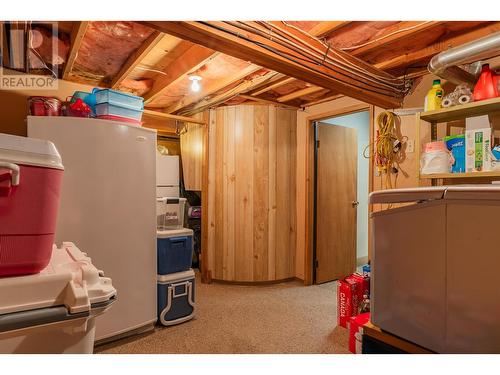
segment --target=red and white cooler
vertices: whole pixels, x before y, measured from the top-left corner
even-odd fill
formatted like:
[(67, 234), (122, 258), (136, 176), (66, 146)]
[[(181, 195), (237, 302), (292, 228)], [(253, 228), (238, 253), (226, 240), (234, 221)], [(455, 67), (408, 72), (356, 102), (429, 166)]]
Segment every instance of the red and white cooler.
[(108, 310), (116, 298), (116, 291), (110, 278), (104, 277), (103, 271), (98, 270), (92, 263), (91, 259), (71, 242), (64, 242), (61, 248), (53, 248), (51, 260), (47, 267), (38, 274), (0, 278), (0, 353), (51, 354), (63, 353), (80, 354), (89, 354), (93, 352), (96, 326), (95, 318)]
[(48, 141), (4, 134), (0, 134), (0, 277), (36, 273), (45, 268), (50, 260), (59, 205), (61, 185), (64, 167), (60, 156), (54, 144)]

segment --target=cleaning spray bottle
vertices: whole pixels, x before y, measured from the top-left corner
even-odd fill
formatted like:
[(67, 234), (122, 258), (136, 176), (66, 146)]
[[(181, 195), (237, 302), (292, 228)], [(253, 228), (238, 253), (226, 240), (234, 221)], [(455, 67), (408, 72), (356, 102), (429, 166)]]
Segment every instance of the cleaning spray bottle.
[(432, 88), (428, 92), (425, 98), (424, 111), (431, 111), (441, 109), (441, 104), (443, 96), (443, 90), (441, 86), (441, 80), (437, 79), (433, 81)]

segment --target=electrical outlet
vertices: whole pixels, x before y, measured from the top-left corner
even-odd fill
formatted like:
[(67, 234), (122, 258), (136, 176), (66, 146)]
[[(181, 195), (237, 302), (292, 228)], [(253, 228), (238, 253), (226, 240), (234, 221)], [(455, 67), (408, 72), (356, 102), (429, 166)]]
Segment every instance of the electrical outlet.
[(407, 143), (406, 148), (406, 152), (409, 153), (413, 153), (414, 151), (414, 140), (407, 140), (406, 145)]

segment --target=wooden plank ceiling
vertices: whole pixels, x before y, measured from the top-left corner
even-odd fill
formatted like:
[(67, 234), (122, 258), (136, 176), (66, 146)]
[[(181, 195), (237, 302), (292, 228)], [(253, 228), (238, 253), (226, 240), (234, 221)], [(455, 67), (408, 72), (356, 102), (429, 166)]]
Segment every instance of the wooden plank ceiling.
[[(425, 75), (427, 64), (434, 54), (500, 30), (500, 22), (428, 21), (380, 21), (216, 22), (159, 22), (91, 21), (87, 22), (65, 22), (60, 32), (69, 43), (69, 51), (63, 66), (59, 66), (60, 78), (105, 87), (112, 87), (144, 96), (147, 109), (180, 116), (190, 115), (211, 107), (249, 102), (274, 104), (288, 107), (299, 108), (346, 95), (387, 108), (397, 107), (406, 89), (404, 78)], [(191, 92), (188, 77), (193, 74), (202, 77), (200, 92)], [(275, 39), (269, 41), (261, 31), (267, 28)], [(303, 57), (306, 51), (310, 55), (319, 55), (318, 60)], [(359, 73), (366, 74), (367, 80), (356, 80)], [(290, 56), (303, 59), (290, 63)], [(229, 33), (239, 30), (238, 36)]]

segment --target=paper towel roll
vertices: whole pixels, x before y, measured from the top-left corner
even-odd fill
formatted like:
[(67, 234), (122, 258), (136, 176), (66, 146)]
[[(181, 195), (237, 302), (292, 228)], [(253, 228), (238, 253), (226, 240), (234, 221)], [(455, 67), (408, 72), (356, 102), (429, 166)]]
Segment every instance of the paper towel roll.
[(461, 104), (465, 104), (471, 102), (471, 96), (469, 95), (461, 95), (458, 100), (459, 103)]

